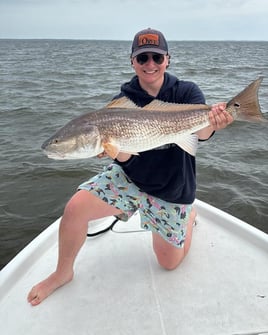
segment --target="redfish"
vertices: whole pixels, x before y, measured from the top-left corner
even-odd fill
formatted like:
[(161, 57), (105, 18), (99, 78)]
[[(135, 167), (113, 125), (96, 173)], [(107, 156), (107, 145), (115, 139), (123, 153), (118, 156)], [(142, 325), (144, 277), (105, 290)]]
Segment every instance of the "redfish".
[[(139, 107), (126, 97), (123, 97), (112, 101), (106, 106), (94, 112), (89, 112), (72, 120), (60, 129), (51, 137), (43, 143), (42, 148), (50, 159), (77, 159), (93, 157), (98, 155), (105, 151), (111, 158), (116, 158), (119, 152), (136, 154), (172, 143), (176, 144), (191, 155), (195, 156), (199, 138), (194, 133), (209, 125), (209, 113), (211, 106), (204, 104), (180, 104), (163, 102), (156, 99), (144, 107)], [(258, 98), (258, 90), (263, 78), (259, 77), (227, 103), (226, 111), (236, 119), (250, 121), (267, 121), (261, 113)]]

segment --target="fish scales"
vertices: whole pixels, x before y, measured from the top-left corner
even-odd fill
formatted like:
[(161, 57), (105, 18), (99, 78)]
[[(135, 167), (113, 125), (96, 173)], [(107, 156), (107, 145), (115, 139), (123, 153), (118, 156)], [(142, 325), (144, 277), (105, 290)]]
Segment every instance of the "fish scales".
[(94, 123), (98, 128), (103, 141), (108, 141), (111, 139), (115, 140), (120, 146), (121, 150), (125, 150), (134, 152), (146, 149), (147, 150), (154, 148), (156, 145), (160, 146), (167, 143), (174, 143), (181, 134), (186, 132), (190, 133), (194, 130), (197, 130), (204, 127), (204, 125), (208, 125), (208, 111), (177, 112), (177, 113), (172, 112), (154, 111), (147, 112), (132, 110), (122, 110), (118, 109), (111, 112), (106, 112), (105, 110), (101, 110), (98, 117), (94, 114), (92, 122), (97, 119)]
[(102, 118), (98, 117), (98, 121), (93, 123), (100, 129), (100, 133), (105, 133), (118, 138), (132, 136), (144, 138), (151, 135), (166, 135), (170, 133), (176, 134), (181, 131), (185, 132), (187, 130), (191, 131), (194, 128), (199, 128), (203, 126), (203, 124), (208, 124), (208, 112), (201, 111), (183, 112), (173, 113), (175, 112), (166, 112), (160, 111), (148, 112), (124, 111), (118, 111), (105, 113)]

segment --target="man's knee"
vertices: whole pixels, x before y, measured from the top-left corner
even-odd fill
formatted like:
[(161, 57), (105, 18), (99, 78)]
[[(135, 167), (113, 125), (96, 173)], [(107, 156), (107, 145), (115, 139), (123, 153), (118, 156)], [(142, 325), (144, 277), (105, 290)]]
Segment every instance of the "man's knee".
[(179, 266), (182, 261), (184, 257), (184, 256), (180, 258), (174, 259), (164, 259), (156, 255), (158, 262), (158, 264), (166, 270), (170, 271), (174, 270)]
[(178, 267), (178, 266), (182, 261), (183, 260), (185, 255), (184, 252), (184, 248), (178, 248), (174, 246), (168, 242), (163, 239), (159, 234), (153, 233), (153, 248), (159, 264), (161, 266), (165, 269), (168, 270), (173, 270)]

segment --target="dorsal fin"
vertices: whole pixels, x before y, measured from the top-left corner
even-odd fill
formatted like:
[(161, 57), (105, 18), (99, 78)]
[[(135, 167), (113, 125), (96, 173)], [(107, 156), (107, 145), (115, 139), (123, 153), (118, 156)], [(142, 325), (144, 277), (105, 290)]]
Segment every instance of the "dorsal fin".
[(154, 111), (173, 112), (171, 111), (177, 112), (184, 111), (205, 110), (209, 110), (210, 108), (208, 105), (204, 104), (185, 104), (171, 103), (165, 102), (155, 99), (150, 103), (142, 107), (137, 106), (133, 101), (128, 98), (124, 96), (123, 97), (116, 99), (112, 100), (106, 107), (106, 108), (111, 109), (115, 108), (130, 109), (137, 109), (149, 111)]
[(109, 109), (116, 108), (121, 108), (141, 109), (141, 108), (136, 105), (133, 101), (124, 96), (123, 97), (116, 99), (113, 100), (105, 107)]
[(174, 111), (175, 112), (185, 111), (200, 110), (209, 110), (210, 108), (208, 105), (204, 104), (184, 104), (172, 103), (164, 102), (156, 99), (142, 108), (144, 110), (151, 111), (158, 110), (170, 112)]

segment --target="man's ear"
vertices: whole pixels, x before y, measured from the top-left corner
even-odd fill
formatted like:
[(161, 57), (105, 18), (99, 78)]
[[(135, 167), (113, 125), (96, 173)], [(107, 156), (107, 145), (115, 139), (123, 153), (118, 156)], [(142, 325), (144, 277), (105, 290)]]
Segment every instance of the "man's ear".
[(171, 57), (168, 53), (167, 55), (168, 59), (168, 63), (166, 67), (166, 70), (168, 68), (170, 64), (170, 59)]

